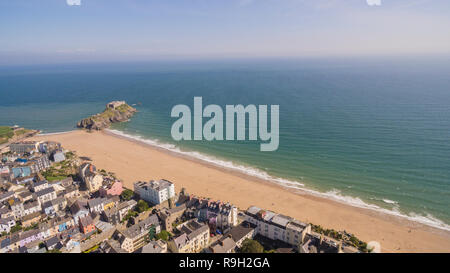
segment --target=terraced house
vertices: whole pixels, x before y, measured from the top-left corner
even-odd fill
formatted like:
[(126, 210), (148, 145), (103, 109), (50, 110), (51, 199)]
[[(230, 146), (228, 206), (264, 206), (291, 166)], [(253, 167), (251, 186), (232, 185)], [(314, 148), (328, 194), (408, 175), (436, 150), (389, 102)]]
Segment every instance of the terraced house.
[(38, 151), (39, 143), (41, 142), (33, 141), (21, 141), (23, 142), (18, 142), (10, 144), (9, 147), (11, 152), (14, 153), (21, 154), (34, 152)]
[(40, 204), (42, 205), (48, 201), (49, 201), (53, 200), (57, 198), (57, 196), (56, 192), (53, 187), (49, 187), (37, 192), (36, 193), (36, 197), (39, 203)]
[(209, 245), (209, 234), (210, 230), (207, 224), (199, 223), (195, 218), (177, 227), (181, 234), (172, 240), (168, 242), (168, 247), (172, 252), (177, 253), (195, 253), (199, 252)]
[(136, 224), (121, 232), (118, 232), (116, 236), (120, 244), (120, 247), (129, 253), (131, 253), (142, 247), (146, 244), (146, 239), (148, 238), (150, 229), (154, 228), (155, 235), (161, 231), (160, 224), (157, 215), (151, 215), (146, 219)]

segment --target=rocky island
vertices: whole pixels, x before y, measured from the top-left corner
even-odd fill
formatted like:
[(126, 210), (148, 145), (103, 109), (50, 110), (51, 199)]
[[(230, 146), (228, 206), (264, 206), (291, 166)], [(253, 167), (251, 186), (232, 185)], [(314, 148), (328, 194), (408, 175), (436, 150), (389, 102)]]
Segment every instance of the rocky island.
[(112, 123), (123, 122), (127, 121), (138, 111), (129, 105), (124, 101), (114, 101), (107, 104), (105, 109), (103, 112), (84, 119), (78, 122), (77, 125), (78, 128), (82, 128), (90, 130), (101, 130), (109, 127)]

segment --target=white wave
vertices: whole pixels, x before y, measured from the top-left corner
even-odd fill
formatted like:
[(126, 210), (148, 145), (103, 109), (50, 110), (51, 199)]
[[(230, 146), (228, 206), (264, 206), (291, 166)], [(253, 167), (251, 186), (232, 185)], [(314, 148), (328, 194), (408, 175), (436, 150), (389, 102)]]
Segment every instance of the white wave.
[[(116, 135), (134, 140), (173, 152), (198, 159), (217, 166), (241, 172), (242, 173), (276, 183), (286, 188), (292, 189), (315, 196), (333, 200), (345, 204), (360, 208), (370, 209), (379, 212), (407, 219), (416, 222), (444, 230), (450, 231), (450, 226), (429, 214), (425, 215), (426, 216), (413, 213), (406, 215), (400, 212), (398, 206), (396, 206), (392, 209), (385, 209), (374, 204), (370, 204), (365, 202), (359, 198), (355, 197), (342, 195), (340, 191), (335, 189), (327, 192), (321, 192), (307, 188), (306, 189), (302, 183), (272, 176), (265, 172), (258, 169), (237, 164), (193, 151), (183, 151), (173, 144), (162, 143), (158, 140), (144, 138), (140, 136), (130, 135), (118, 130), (108, 129), (107, 131)], [(398, 202), (387, 199), (381, 199), (385, 203), (397, 205)]]
[(398, 202), (396, 201), (391, 200), (387, 199), (382, 199), (382, 201), (388, 204), (398, 204)]
[(143, 138), (140, 136), (130, 135), (117, 130), (109, 129), (106, 131), (117, 135), (135, 140), (173, 152), (201, 160), (217, 166), (222, 167), (241, 172), (245, 174), (281, 184), (287, 187), (297, 187), (304, 186), (303, 184), (297, 181), (292, 181), (281, 178), (276, 178), (271, 176), (265, 172), (258, 169), (241, 165), (238, 165), (232, 162), (219, 159), (212, 156), (208, 156), (194, 151), (183, 151), (174, 145), (173, 144), (161, 143), (158, 140)]
[(400, 211), (398, 205), (397, 207), (397, 202), (393, 201), (396, 206), (390, 209), (383, 208), (374, 204), (370, 204), (365, 202), (359, 198), (355, 197), (348, 196), (342, 195), (339, 190), (335, 190), (329, 191), (324, 193), (304, 188), (305, 189), (301, 189), (313, 195), (326, 198), (356, 207), (368, 209), (376, 211), (382, 213), (398, 217), (426, 225), (445, 230), (450, 231), (450, 225), (447, 224), (431, 215), (432, 214), (421, 215), (412, 212), (406, 215)]

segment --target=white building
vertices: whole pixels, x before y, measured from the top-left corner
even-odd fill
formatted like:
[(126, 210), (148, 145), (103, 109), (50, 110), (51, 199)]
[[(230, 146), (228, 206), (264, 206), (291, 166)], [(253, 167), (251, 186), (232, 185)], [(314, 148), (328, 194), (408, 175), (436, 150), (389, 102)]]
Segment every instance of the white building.
[(53, 153), (53, 161), (56, 163), (63, 161), (66, 159), (64, 152), (60, 151), (55, 151), (57, 152)]
[(21, 141), (23, 142), (18, 142), (10, 144), (10, 152), (20, 154), (34, 152), (38, 151), (39, 143), (41, 142), (33, 141)]
[(10, 217), (6, 218), (0, 218), (0, 233), (7, 232), (5, 233), (9, 233), (12, 227), (14, 227), (16, 224), (14, 217)]
[(53, 200), (57, 198), (57, 196), (56, 192), (53, 187), (50, 186), (50, 187), (44, 189), (38, 192), (36, 192), (36, 196), (38, 201), (41, 205), (48, 201), (49, 201)]
[(245, 220), (252, 224), (256, 225), (255, 233), (273, 240), (280, 240), (297, 247), (304, 241), (306, 234), (311, 233), (311, 225), (309, 224), (303, 223), (290, 217), (278, 214), (252, 206), (245, 213)]
[(146, 182), (141, 181), (134, 183), (134, 189), (135, 193), (139, 195), (141, 199), (156, 205), (161, 203), (175, 196), (175, 190), (174, 185), (172, 182), (162, 179), (163, 180)]
[(43, 181), (39, 181), (32, 184), (32, 188), (34, 192), (38, 192), (49, 187), (48, 181), (44, 180)]
[(37, 212), (41, 211), (41, 206), (39, 202), (38, 201), (34, 201), (32, 202), (31, 202), (24, 204), (24, 208), (23, 215), (24, 216)]

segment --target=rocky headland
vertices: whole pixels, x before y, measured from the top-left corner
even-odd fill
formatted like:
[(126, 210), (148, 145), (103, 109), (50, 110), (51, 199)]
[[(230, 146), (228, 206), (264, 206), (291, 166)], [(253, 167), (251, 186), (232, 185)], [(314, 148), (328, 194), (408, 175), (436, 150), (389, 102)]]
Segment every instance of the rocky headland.
[(114, 101), (107, 104), (105, 110), (101, 113), (92, 116), (84, 119), (78, 122), (77, 125), (78, 128), (82, 128), (90, 130), (101, 130), (109, 127), (113, 123), (124, 122), (129, 120), (137, 111), (137, 110), (129, 105), (124, 101)]

